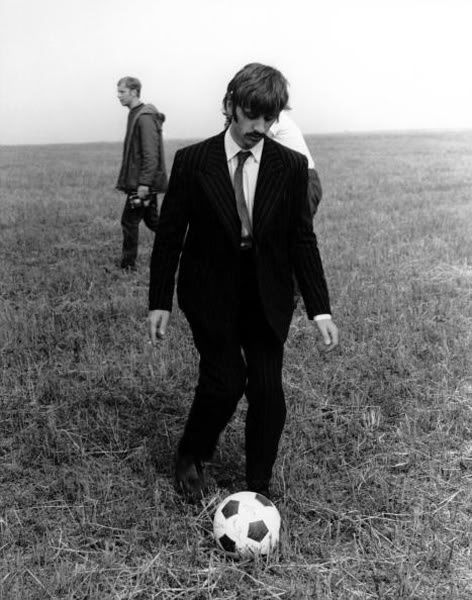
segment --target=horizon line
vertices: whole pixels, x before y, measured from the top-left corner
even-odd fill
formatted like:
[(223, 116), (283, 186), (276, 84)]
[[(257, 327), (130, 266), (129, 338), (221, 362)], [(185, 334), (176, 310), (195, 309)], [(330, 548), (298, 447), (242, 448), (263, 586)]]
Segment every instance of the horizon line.
[[(348, 130), (311, 133), (303, 133), (303, 137), (353, 136), (360, 135), (368, 136), (369, 135), (396, 135), (434, 133), (447, 133), (472, 132), (472, 127), (461, 127), (419, 128), (385, 129), (363, 130)], [(69, 142), (44, 142), (20, 143), (0, 144), (0, 148), (26, 146), (50, 146), (73, 145), (89, 145), (112, 144), (123, 144), (123, 140), (99, 140), (97, 141)], [(182, 137), (178, 136), (172, 137), (165, 137), (165, 142), (185, 140), (203, 140), (214, 135), (204, 137), (196, 136)]]

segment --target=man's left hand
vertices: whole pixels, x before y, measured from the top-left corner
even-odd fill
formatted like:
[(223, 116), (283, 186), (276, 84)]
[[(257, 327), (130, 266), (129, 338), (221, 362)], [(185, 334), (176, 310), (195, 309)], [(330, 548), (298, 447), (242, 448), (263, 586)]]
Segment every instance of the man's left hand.
[(332, 319), (321, 319), (316, 321), (319, 330), (323, 338), (324, 344), (325, 345), (323, 350), (328, 352), (333, 350), (338, 344), (339, 338), (338, 328), (337, 327)]

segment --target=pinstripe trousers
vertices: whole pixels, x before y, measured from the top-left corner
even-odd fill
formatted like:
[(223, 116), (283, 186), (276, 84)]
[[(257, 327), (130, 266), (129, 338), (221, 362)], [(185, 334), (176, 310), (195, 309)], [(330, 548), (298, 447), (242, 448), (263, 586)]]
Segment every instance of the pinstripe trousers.
[(286, 409), (282, 381), (283, 343), (278, 339), (266, 320), (259, 297), (252, 250), (241, 250), (241, 282), (238, 315), (230, 336), (220, 343), (215, 344), (214, 339), (210, 341), (203, 331), (191, 326), (196, 347), (200, 355), (198, 384), (183, 435), (179, 444), (179, 453), (192, 455), (196, 460), (208, 460), (213, 454), (220, 434), (231, 418), (241, 397), (245, 394), (248, 404), (245, 428), (246, 478), (249, 488), (261, 488), (269, 485), (286, 416)]

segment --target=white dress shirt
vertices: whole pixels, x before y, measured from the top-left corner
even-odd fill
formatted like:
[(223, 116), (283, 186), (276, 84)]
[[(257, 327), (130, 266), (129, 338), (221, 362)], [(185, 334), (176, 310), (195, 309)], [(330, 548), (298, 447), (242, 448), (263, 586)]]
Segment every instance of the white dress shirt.
[[(250, 151), (252, 155), (247, 158), (243, 166), (243, 189), (250, 219), (252, 224), (252, 219), (254, 200), (258, 174), (264, 143), (264, 138), (250, 149), (246, 150), (242, 149), (234, 140), (230, 132), (229, 126), (225, 133), (224, 140), (224, 144), (225, 150), (231, 182), (234, 183), (234, 177), (238, 162), (237, 154), (241, 151)], [(321, 314), (314, 317), (316, 321), (323, 319), (331, 319), (331, 315), (327, 314)], [(242, 236), (249, 234), (243, 228), (242, 232)]]

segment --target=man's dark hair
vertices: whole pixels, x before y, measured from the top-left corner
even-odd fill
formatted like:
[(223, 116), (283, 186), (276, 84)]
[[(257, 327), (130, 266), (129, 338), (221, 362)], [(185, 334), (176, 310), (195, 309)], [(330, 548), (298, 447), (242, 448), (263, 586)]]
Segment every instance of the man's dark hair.
[[(251, 63), (244, 66), (233, 78), (229, 83), (223, 101), (223, 112), (227, 120), (227, 126), (233, 118), (237, 121), (235, 110), (238, 105), (249, 118), (256, 118), (262, 115), (267, 118), (277, 118), (281, 111), (288, 108), (288, 82), (281, 72), (274, 68), (260, 63)], [(230, 114), (227, 104), (230, 99), (232, 103), (232, 110)]]
[(137, 91), (137, 97), (140, 97), (141, 89), (142, 86), (140, 80), (134, 77), (129, 76), (125, 76), (127, 77), (124, 77), (119, 80), (117, 85), (121, 85), (121, 84), (125, 85), (128, 89)]

